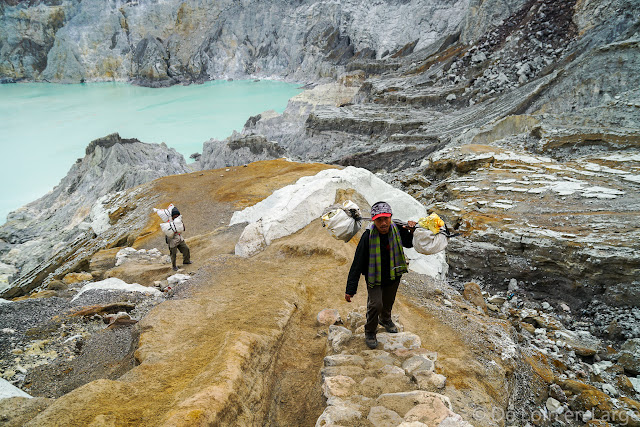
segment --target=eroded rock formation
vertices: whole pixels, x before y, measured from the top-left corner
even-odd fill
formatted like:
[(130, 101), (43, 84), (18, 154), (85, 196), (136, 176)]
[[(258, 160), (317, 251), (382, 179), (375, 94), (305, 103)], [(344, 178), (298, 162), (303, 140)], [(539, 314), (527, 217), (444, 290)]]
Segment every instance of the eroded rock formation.
[[(4, 297), (18, 296), (31, 290), (63, 263), (69, 262), (69, 257), (84, 246), (97, 234), (108, 232), (110, 224), (127, 215), (136, 203), (134, 196), (124, 201), (120, 192), (163, 176), (188, 172), (183, 156), (161, 144), (147, 144), (134, 139), (122, 139), (117, 133), (91, 142), (86, 149), (86, 156), (75, 163), (67, 174), (53, 190), (41, 198), (9, 214), (6, 222), (0, 229), (0, 238), (8, 244), (3, 251), (2, 260), (20, 269), (14, 276), (10, 286), (5, 286), (2, 293)], [(120, 199), (112, 211), (107, 211), (103, 206)], [(117, 232), (126, 236), (126, 227)], [(80, 264), (82, 258), (74, 260)], [(87, 248), (89, 254), (93, 253)]]
[(361, 1), (243, 2), (230, 1), (190, 3), (176, 0), (156, 2), (146, 0), (108, 2), (86, 0), (54, 2), (3, 2), (0, 39), (4, 41), (0, 53), (1, 75), (14, 78), (72, 82), (98, 80), (133, 80), (141, 84), (155, 86), (239, 76), (286, 76), (303, 81), (336, 75), (352, 62), (387, 56), (401, 56), (429, 45), (444, 34), (453, 34), (464, 19), (472, 19), (476, 26), (488, 25), (491, 17), (477, 20), (469, 17), (469, 2), (465, 0), (444, 3), (430, 0), (386, 1), (375, 4)]

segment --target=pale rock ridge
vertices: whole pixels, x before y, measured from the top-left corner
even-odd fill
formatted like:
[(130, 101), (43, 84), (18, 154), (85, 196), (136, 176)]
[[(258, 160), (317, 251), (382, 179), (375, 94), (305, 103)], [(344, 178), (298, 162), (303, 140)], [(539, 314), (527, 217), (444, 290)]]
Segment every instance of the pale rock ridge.
[[(182, 156), (173, 149), (169, 149), (163, 144), (146, 144), (134, 139), (122, 139), (116, 133), (90, 143), (86, 150), (86, 156), (75, 163), (65, 178), (48, 194), (9, 214), (6, 223), (0, 229), (0, 238), (11, 245), (1, 258), (5, 262), (19, 268), (20, 273), (13, 276), (14, 282), (49, 263), (52, 253), (63, 258), (63, 253), (82, 245), (96, 233), (109, 233), (110, 225), (128, 213), (122, 205), (120, 212), (105, 210), (104, 205), (117, 198), (120, 192), (163, 176), (189, 172)], [(91, 217), (96, 219), (96, 228), (92, 229)], [(4, 287), (3, 292), (12, 292), (9, 285)], [(115, 234), (127, 231), (114, 229)]]
[[(253, 256), (277, 239), (294, 233), (320, 217), (326, 207), (334, 204), (338, 190), (354, 190), (365, 198), (369, 205), (381, 200), (387, 201), (394, 211), (394, 217), (405, 221), (411, 219), (416, 220), (427, 215), (425, 208), (409, 195), (392, 187), (365, 169), (349, 167), (341, 170), (329, 169), (320, 172), (314, 176), (301, 178), (294, 184), (277, 190), (270, 196), (258, 203), (233, 214), (230, 225), (248, 222), (235, 248), (236, 255)], [(447, 266), (443, 253), (426, 256), (410, 250), (404, 251), (410, 260), (409, 268), (421, 273), (442, 279), (446, 276)]]
[[(202, 169), (236, 166), (259, 160), (273, 159), (285, 156), (292, 156), (303, 159), (311, 159), (327, 147), (327, 143), (312, 148), (305, 144), (302, 136), (293, 143), (289, 142), (292, 136), (301, 134), (304, 130), (306, 120), (316, 109), (325, 106), (339, 106), (352, 103), (358, 91), (363, 76), (357, 73), (350, 77), (346, 77), (339, 82), (320, 84), (301, 93), (290, 99), (287, 107), (283, 114), (279, 114), (272, 110), (259, 114), (248, 119), (241, 133), (235, 132), (223, 141), (212, 139), (203, 143), (202, 162)], [(269, 140), (263, 136), (269, 134)]]
[(285, 156), (285, 150), (279, 146), (277, 142), (269, 141), (261, 135), (240, 135), (234, 132), (230, 137), (223, 141), (212, 139), (203, 143), (203, 148), (201, 165), (202, 170), (243, 165), (254, 161), (267, 160), (279, 158)]
[[(12, 78), (44, 79), (59, 81), (130, 79), (149, 85), (162, 85), (185, 81), (199, 81), (228, 76), (286, 76), (300, 80), (314, 80), (319, 77), (332, 76), (352, 62), (405, 54), (429, 46), (435, 41), (457, 33), (465, 19), (478, 30), (498, 19), (495, 6), (489, 19), (471, 19), (484, 5), (471, 5), (468, 0), (449, 2), (425, 0), (367, 2), (359, 0), (337, 2), (325, 0), (294, 3), (249, 1), (245, 2), (186, 3), (176, 0), (157, 2), (142, 0), (134, 2), (62, 1), (58, 7), (43, 3), (30, 7), (23, 3), (3, 6), (2, 27), (7, 29), (0, 39), (7, 42), (0, 55), (2, 75)], [(41, 28), (45, 36), (36, 34), (35, 28)], [(22, 59), (15, 55), (20, 50)]]

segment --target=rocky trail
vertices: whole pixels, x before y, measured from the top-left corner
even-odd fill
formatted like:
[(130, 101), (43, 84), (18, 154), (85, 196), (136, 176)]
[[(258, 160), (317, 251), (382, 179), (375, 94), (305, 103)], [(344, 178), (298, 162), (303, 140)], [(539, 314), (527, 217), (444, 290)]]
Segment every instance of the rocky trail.
[[(291, 236), (275, 241), (262, 252), (249, 259), (233, 255), (233, 248), (243, 228), (239, 226), (226, 227), (234, 208), (249, 205), (302, 174), (312, 174), (324, 166), (274, 161), (265, 164), (168, 177), (153, 182), (153, 193), (180, 206), (187, 224), (187, 238), (195, 263), (178, 271), (190, 278), (150, 305), (147, 297), (116, 293), (115, 301), (140, 308), (129, 312), (137, 324), (121, 324), (106, 328), (100, 316), (79, 317), (52, 315), (41, 321), (50, 325), (39, 356), (40, 366), (29, 370), (27, 386), (37, 397), (33, 399), (15, 398), (2, 400), (1, 413), (8, 425), (122, 425), (126, 424), (147, 425), (173, 424), (314, 425), (325, 408), (325, 404), (320, 373), (326, 353), (326, 326), (318, 325), (316, 313), (337, 303), (345, 318), (356, 318), (346, 311), (366, 302), (366, 293), (357, 293), (352, 306), (343, 301), (344, 283), (355, 246), (334, 240), (317, 220)], [(113, 277), (153, 287), (155, 282), (164, 280), (173, 273), (165, 260), (143, 264), (134, 257), (129, 261), (102, 271), (94, 270), (95, 278)], [(63, 329), (77, 328), (86, 346), (68, 359), (60, 350), (48, 360), (41, 355), (51, 351)], [(86, 279), (63, 290), (49, 290), (9, 304), (38, 307), (35, 301), (60, 301), (87, 283)], [(133, 249), (165, 248), (160, 232), (142, 232)], [(451, 328), (433, 321), (428, 334), (419, 330), (425, 343), (451, 334)], [(118, 345), (108, 338), (114, 329), (133, 342), (134, 353), (118, 354)], [(96, 368), (125, 362), (130, 361), (125, 371), (81, 370), (83, 364), (93, 363)], [(450, 350), (462, 360), (474, 354), (462, 346)], [(398, 310), (406, 314), (417, 309), (409, 302), (398, 302)], [(53, 384), (72, 376), (62, 394)], [(93, 257), (102, 260), (116, 255), (112, 248)], [(364, 340), (353, 339), (349, 348), (364, 350)], [(90, 302), (105, 306), (105, 293)], [(157, 219), (149, 214), (149, 229), (157, 228)], [(115, 354), (106, 361), (95, 357), (104, 352)], [(408, 375), (404, 381), (408, 391), (415, 388)], [(234, 187), (233, 200), (226, 189)], [(79, 312), (83, 307), (74, 306), (73, 312)], [(194, 180), (203, 181), (197, 186), (191, 185)], [(414, 335), (414, 347), (421, 337)], [(383, 383), (380, 390), (390, 390)]]
[[(323, 383), (323, 393), (328, 406), (315, 424), (321, 426), (327, 425), (402, 426), (438, 425), (447, 426), (471, 426), (453, 412), (450, 398), (436, 392), (445, 389), (446, 377), (435, 372), (436, 352), (431, 352), (422, 347), (420, 337), (410, 332), (406, 332), (396, 316), (395, 322), (399, 327), (399, 333), (391, 334), (380, 328), (377, 335), (380, 349), (362, 350), (366, 312), (366, 305), (348, 314), (349, 325), (355, 332), (343, 326), (330, 325), (328, 336), (328, 354), (324, 359), (324, 367), (321, 372)], [(318, 315), (319, 320), (324, 317), (333, 310), (325, 310)]]
[[(317, 218), (298, 231), (274, 240), (250, 258), (233, 254), (246, 224), (229, 225), (233, 212), (256, 203), (300, 177), (318, 173), (327, 166), (278, 160), (162, 178), (131, 191), (139, 205), (129, 204), (129, 214), (148, 217), (147, 224), (131, 234), (134, 245), (101, 250), (92, 256), (86, 272), (68, 274), (63, 281), (50, 282), (46, 289), (1, 305), (0, 312), (30, 321), (23, 327), (4, 324), (0, 342), (3, 376), (35, 397), (0, 399), (0, 418), (8, 425), (308, 425), (503, 426), (510, 420), (546, 426), (563, 415), (566, 425), (582, 425), (590, 419), (634, 420), (638, 396), (633, 382), (639, 358), (631, 340), (621, 349), (591, 335), (570, 310), (537, 302), (511, 282), (510, 293), (489, 294), (472, 282), (463, 288), (412, 271), (403, 277), (393, 315), (403, 331), (395, 335), (379, 331), (379, 348), (368, 350), (362, 332), (366, 294), (362, 286), (351, 304), (343, 301), (344, 285), (355, 246), (333, 239)], [(179, 206), (187, 224), (187, 239), (194, 263), (173, 274), (167, 259), (154, 248), (166, 251), (156, 215), (150, 211), (149, 200), (169, 200)], [(84, 287), (107, 279), (141, 284), (150, 294), (88, 290)]]

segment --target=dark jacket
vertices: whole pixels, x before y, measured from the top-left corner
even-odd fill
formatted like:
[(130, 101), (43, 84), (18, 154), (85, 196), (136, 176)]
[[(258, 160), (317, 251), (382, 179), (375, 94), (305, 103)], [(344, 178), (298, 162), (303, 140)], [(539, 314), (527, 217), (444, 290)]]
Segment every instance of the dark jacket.
[[(349, 272), (345, 294), (351, 295), (355, 295), (357, 291), (359, 279), (361, 274), (367, 276), (369, 263), (369, 239), (370, 231), (368, 228), (363, 234), (359, 242), (356, 250), (351, 268)], [(380, 234), (380, 241), (382, 248), (381, 252), (382, 270), (382, 286), (390, 284), (390, 257), (389, 252), (390, 248), (388, 239), (390, 233), (384, 235)], [(412, 241), (413, 234), (410, 230), (401, 226), (397, 226), (399, 231), (403, 246), (408, 248), (413, 247)]]

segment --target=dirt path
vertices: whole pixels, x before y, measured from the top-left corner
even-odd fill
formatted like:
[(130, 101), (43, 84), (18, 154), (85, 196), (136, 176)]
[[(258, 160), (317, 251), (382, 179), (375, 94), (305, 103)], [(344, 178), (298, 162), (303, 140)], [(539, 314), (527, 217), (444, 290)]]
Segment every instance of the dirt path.
[[(366, 292), (362, 288), (350, 305), (343, 300), (345, 280), (355, 248), (355, 244), (345, 244), (330, 237), (317, 220), (295, 234), (274, 242), (267, 250), (249, 259), (233, 256), (234, 245), (242, 230), (242, 226), (226, 227), (233, 211), (255, 203), (280, 187), (292, 183), (301, 176), (314, 174), (327, 166), (274, 161), (254, 164), (244, 168), (232, 168), (164, 178), (156, 182), (155, 190), (181, 209), (187, 228), (186, 236), (195, 263), (182, 269), (184, 273), (194, 273), (190, 283), (173, 298), (156, 307), (140, 322), (141, 336), (136, 356), (139, 365), (116, 381), (100, 380), (89, 383), (60, 398), (32, 421), (30, 425), (241, 425), (313, 425), (324, 408), (319, 375), (326, 344), (326, 328), (316, 324), (316, 314), (324, 308), (338, 308), (345, 319), (349, 310), (366, 303)], [(447, 356), (442, 366), (463, 370), (474, 356), (454, 330), (422, 312), (408, 300), (400, 298), (396, 310), (429, 347)], [(131, 278), (144, 273), (146, 281), (161, 280), (171, 274), (168, 267), (146, 270), (130, 265), (111, 271), (119, 277)], [(158, 248), (166, 252), (165, 241), (157, 230), (158, 220), (151, 214), (148, 230), (135, 243), (136, 248)], [(478, 383), (455, 380), (451, 387), (475, 387)]]

